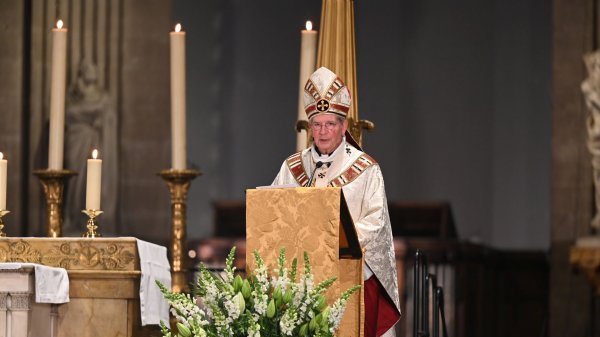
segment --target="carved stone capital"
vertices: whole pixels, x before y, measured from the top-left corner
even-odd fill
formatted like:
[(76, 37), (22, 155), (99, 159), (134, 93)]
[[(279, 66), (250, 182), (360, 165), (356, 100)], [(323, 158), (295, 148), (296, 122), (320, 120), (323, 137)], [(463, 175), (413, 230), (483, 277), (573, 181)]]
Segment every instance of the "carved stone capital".
[(8, 293), (4, 292), (0, 292), (0, 311), (4, 311), (7, 310), (7, 301)]
[(12, 311), (25, 311), (31, 309), (31, 303), (32, 293), (26, 292), (12, 292), (9, 294), (10, 298), (10, 305), (8, 309)]

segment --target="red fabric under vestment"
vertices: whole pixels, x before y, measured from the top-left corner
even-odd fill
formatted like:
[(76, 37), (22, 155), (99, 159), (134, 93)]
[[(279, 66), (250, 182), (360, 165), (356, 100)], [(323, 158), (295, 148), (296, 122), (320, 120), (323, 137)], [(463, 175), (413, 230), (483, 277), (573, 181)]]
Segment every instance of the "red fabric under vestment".
[(365, 337), (378, 337), (382, 335), (386, 332), (401, 318), (395, 306), (380, 283), (374, 275), (364, 282), (365, 316)]

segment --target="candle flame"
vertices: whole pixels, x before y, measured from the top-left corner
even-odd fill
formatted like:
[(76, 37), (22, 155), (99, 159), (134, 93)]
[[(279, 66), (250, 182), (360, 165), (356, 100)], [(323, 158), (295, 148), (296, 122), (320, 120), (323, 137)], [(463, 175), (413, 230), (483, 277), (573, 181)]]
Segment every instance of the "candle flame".
[(306, 29), (307, 31), (311, 31), (312, 29), (312, 22), (310, 21), (306, 21)]
[(63, 21), (62, 20), (58, 20), (56, 24), (56, 26), (58, 29), (62, 29), (63, 25)]
[(98, 150), (96, 149), (95, 148), (92, 152), (92, 157), (93, 159), (97, 159), (98, 155)]
[(180, 23), (177, 23), (175, 27), (175, 32), (180, 32), (182, 27)]
[(4, 153), (0, 152), (0, 160), (4, 159), (3, 158), (3, 154)]

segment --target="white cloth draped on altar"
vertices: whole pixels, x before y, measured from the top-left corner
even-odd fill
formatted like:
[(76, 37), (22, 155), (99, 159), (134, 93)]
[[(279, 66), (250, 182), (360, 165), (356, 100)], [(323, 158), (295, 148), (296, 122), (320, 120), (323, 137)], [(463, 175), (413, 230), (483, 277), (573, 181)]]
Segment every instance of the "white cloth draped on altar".
[(137, 240), (137, 244), (140, 261), (141, 276), (140, 285), (140, 306), (142, 325), (159, 324), (161, 320), (168, 325), (169, 319), (169, 306), (155, 282), (157, 280), (164, 284), (167, 288), (171, 288), (171, 282), (170, 265), (167, 256), (167, 249), (162, 246), (140, 240)]
[(0, 263), (0, 270), (15, 270), (28, 267), (34, 268), (35, 272), (35, 303), (45, 303), (60, 304), (69, 302), (69, 281), (67, 272), (65, 269), (61, 268), (50, 267), (42, 265), (30, 263)]

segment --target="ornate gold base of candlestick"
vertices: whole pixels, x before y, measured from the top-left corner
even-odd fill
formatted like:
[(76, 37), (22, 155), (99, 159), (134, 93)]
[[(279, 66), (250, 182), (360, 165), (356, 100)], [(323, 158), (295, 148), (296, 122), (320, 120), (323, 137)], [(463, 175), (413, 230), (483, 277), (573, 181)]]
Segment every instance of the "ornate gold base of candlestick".
[(6, 237), (6, 233), (3, 232), (4, 224), (2, 218), (7, 214), (11, 212), (7, 210), (0, 210), (0, 237)]
[(61, 237), (62, 233), (63, 217), (62, 212), (63, 194), (65, 182), (71, 177), (77, 175), (77, 172), (66, 170), (36, 170), (32, 173), (37, 176), (40, 180), (44, 189), (47, 205), (47, 219), (48, 223), (47, 234), (48, 237)]
[(87, 222), (87, 232), (82, 235), (82, 237), (88, 238), (92, 238), (101, 237), (101, 234), (100, 234), (96, 231), (98, 227), (97, 224), (96, 218), (104, 212), (100, 210), (82, 210), (82, 213), (85, 213), (89, 218)]
[(600, 295), (600, 236), (591, 236), (587, 237), (582, 237), (577, 240), (574, 247), (571, 248), (570, 255), (570, 264), (578, 270), (582, 271), (592, 286), (595, 291), (596, 295)]
[(186, 222), (187, 194), (192, 180), (202, 173), (196, 170), (174, 170), (162, 170), (159, 174), (166, 182), (170, 192), (171, 198), (171, 208), (172, 216), (171, 221), (172, 227), (171, 250), (172, 286), (172, 290), (176, 292), (188, 291), (188, 283), (185, 276), (184, 260), (185, 256), (184, 251), (186, 243)]

